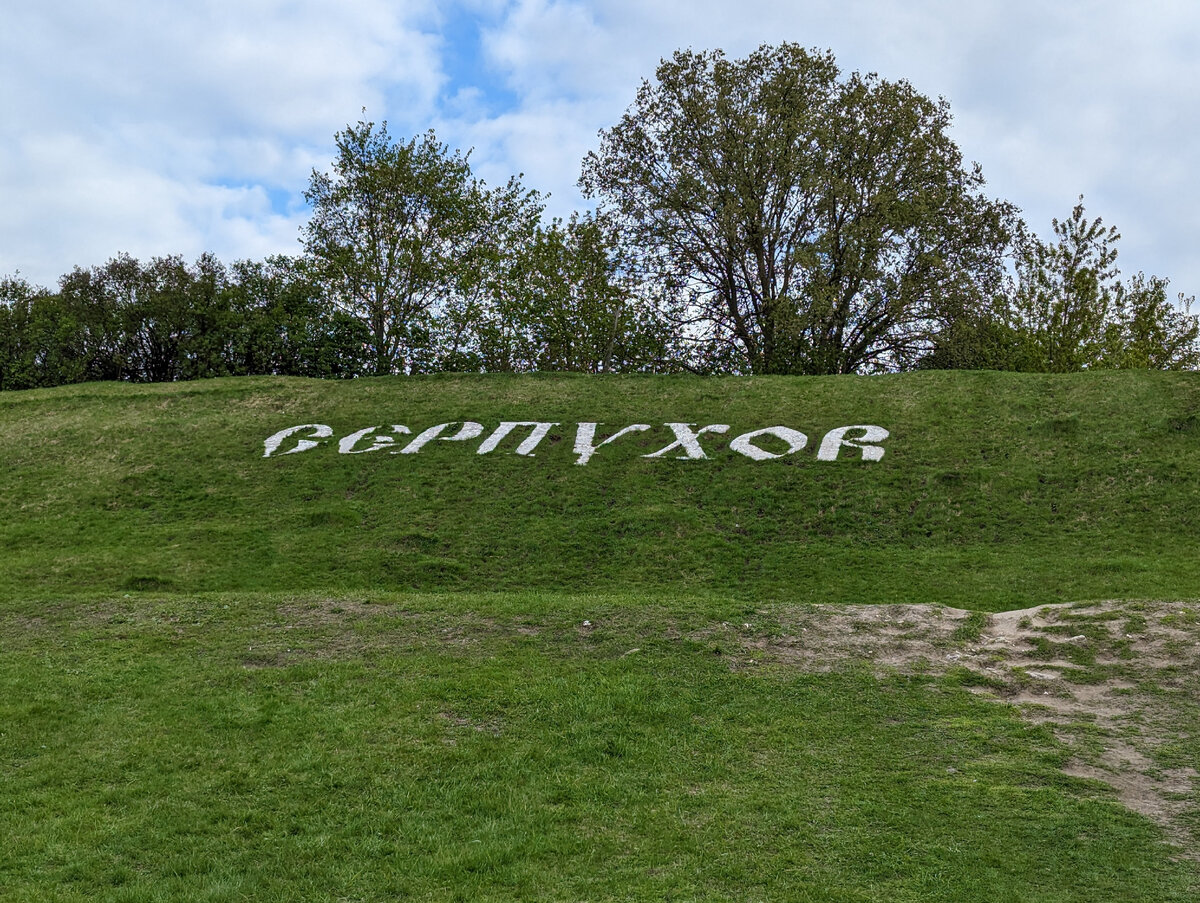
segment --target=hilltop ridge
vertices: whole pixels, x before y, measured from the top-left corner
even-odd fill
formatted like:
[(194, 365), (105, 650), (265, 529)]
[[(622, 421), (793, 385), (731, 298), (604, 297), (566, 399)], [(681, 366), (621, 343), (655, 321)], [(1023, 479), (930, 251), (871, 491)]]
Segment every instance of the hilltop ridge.
[(91, 384), (0, 395), (0, 499), (9, 515), (0, 526), (7, 561), (0, 593), (257, 590), (515, 590), (698, 592), (818, 602), (933, 602), (994, 610), (1081, 598), (1194, 595), (1200, 573), (1194, 542), (1200, 485), (1200, 376), (1126, 371), (1053, 376), (991, 373), (922, 373), (868, 377), (433, 376), (329, 382), (284, 378), (246, 378), (160, 385)]

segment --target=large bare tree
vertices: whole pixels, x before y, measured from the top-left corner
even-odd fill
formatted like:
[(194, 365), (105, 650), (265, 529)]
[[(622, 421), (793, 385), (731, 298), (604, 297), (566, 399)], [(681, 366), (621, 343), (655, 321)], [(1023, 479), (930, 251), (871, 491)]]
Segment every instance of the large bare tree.
[(679, 51), (659, 65), (654, 82), (644, 80), (631, 107), (616, 126), (601, 133), (601, 148), (586, 157), (580, 186), (620, 223), (624, 241), (661, 297), (683, 303), (682, 333), (704, 347), (710, 358), (760, 373), (842, 373), (908, 366), (928, 346), (944, 305), (974, 304), (998, 284), (1015, 209), (983, 197), (980, 167), (964, 167), (960, 151), (949, 136), (950, 115), (946, 101), (932, 101), (907, 84), (856, 73), (842, 78), (832, 55), (785, 44), (762, 47), (742, 60), (730, 60), (721, 52)]

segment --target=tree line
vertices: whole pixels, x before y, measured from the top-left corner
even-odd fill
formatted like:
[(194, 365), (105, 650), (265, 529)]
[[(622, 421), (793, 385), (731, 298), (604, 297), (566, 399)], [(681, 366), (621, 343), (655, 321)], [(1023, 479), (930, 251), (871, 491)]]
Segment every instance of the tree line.
[(433, 133), (394, 141), (385, 124), (358, 122), (335, 135), (337, 154), (328, 172), (313, 171), (305, 196), (312, 210), (298, 255), (224, 264), (208, 254), (191, 264), (176, 256), (140, 262), (126, 255), (66, 274), (53, 292), (12, 277), (0, 280), (0, 390), (96, 380), (165, 381), (228, 375), (275, 374), (334, 378), (442, 371), (692, 371), (702, 373), (825, 374), (955, 367), (1057, 372), (1097, 368), (1195, 369), (1200, 363), (1200, 322), (1183, 296), (1169, 297), (1167, 279), (1140, 274), (1125, 279), (1115, 265), (1120, 234), (1078, 205), (1042, 240), (1027, 227), (1014, 204), (987, 197), (979, 164), (966, 165), (949, 132), (949, 104), (923, 96), (907, 82), (840, 72), (832, 55), (784, 43), (733, 61), (720, 52), (678, 51), (642, 83), (631, 106), (583, 162), (580, 185), (597, 210), (546, 223), (544, 198), (515, 178), (491, 188), (473, 175), (468, 156), (449, 149)]

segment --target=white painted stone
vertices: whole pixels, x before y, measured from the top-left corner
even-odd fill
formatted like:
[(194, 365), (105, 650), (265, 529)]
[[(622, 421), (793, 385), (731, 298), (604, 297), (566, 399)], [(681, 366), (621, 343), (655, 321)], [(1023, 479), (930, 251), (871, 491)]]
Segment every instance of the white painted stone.
[(677, 456), (678, 460), (695, 459), (703, 459), (707, 457), (698, 441), (698, 437), (706, 433), (726, 433), (731, 427), (726, 424), (718, 424), (708, 425), (694, 431), (690, 428), (695, 424), (689, 423), (665, 423), (664, 425), (671, 429), (676, 437), (675, 441), (662, 449), (643, 456), (649, 458), (661, 457), (677, 448), (682, 448), (686, 454)]
[(575, 464), (586, 465), (590, 459), (600, 447), (604, 446), (629, 433), (644, 431), (651, 429), (651, 424), (635, 424), (625, 427), (606, 439), (597, 444), (594, 439), (599, 422), (579, 422), (577, 426), (577, 432), (574, 447), (574, 453), (579, 456)]
[[(884, 449), (876, 445), (868, 444), (881, 442), (890, 436), (888, 430), (875, 425), (853, 425), (834, 429), (827, 433), (821, 443), (817, 456), (818, 461), (835, 461), (842, 447), (861, 449), (863, 461), (880, 461), (884, 455)], [(862, 431), (862, 435), (852, 438), (846, 436), (851, 431)]]
[(482, 455), (487, 454), (496, 449), (502, 440), (518, 427), (532, 427), (531, 434), (516, 448), (516, 454), (524, 456), (533, 456), (535, 448), (548, 433), (551, 428), (558, 425), (558, 422), (501, 422), (497, 428), (480, 446), (476, 454)]
[(465, 421), (457, 433), (448, 437), (442, 435), (449, 427), (453, 426), (455, 422), (442, 423), (424, 430), (402, 449), (392, 452), (392, 454), (416, 454), (427, 444), (435, 439), (443, 441), (465, 441), (476, 438), (482, 434), (484, 428), (479, 422)]
[(264, 442), (264, 458), (272, 456), (278, 449), (284, 440), (291, 436), (304, 430), (312, 430), (311, 438), (298, 440), (296, 447), (288, 450), (283, 454), (292, 454), (302, 452), (316, 447), (320, 444), (317, 440), (332, 437), (333, 433), (332, 427), (324, 424), (303, 424), (282, 430), (267, 438)]
[[(780, 458), (788, 454), (792, 454), (806, 447), (808, 439), (805, 434), (796, 430), (782, 426), (773, 426), (745, 433), (731, 441), (730, 448), (755, 460), (764, 460)], [(779, 453), (769, 452), (753, 444), (753, 439), (767, 435), (771, 435), (783, 440), (789, 446), (787, 452)]]
[[(394, 444), (396, 439), (386, 434), (373, 436), (371, 445), (365, 448), (356, 449), (355, 447), (358, 442), (383, 427), (366, 427), (339, 440), (339, 454), (362, 454), (376, 451)], [(392, 426), (392, 430), (397, 434), (410, 434), (411, 432), (407, 426), (397, 424)]]

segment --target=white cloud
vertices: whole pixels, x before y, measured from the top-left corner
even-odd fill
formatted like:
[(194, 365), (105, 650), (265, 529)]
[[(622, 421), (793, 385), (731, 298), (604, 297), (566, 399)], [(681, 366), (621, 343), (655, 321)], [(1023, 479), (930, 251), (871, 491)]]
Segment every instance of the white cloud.
[[(1067, 215), (1081, 192), (1090, 211), (1124, 230), (1122, 265), (1173, 276), (1177, 288), (1200, 292), (1200, 264), (1192, 256), (1200, 198), (1200, 137), (1196, 123), (1200, 89), (1200, 9), (1190, 2), (1163, 2), (992, 0), (967, 4), (952, 0), (857, 0), (781, 4), (767, 0), (670, 2), (519, 0), (489, 31), (485, 47), (524, 98), (520, 109), (473, 127), (474, 134), (496, 129), (493, 145), (509, 155), (510, 168), (524, 170), (562, 202), (582, 203), (575, 191), (581, 147), (595, 147), (595, 130), (613, 124), (633, 98), (639, 78), (652, 76), (657, 61), (680, 47), (719, 48), (736, 57), (761, 44), (785, 41), (833, 50), (844, 70), (877, 71), (886, 78), (906, 78), (927, 95), (948, 97), (956, 120), (955, 135), (967, 159), (981, 162), (992, 193), (1019, 204), (1034, 230), (1047, 233), (1051, 217)], [(568, 139), (551, 124), (555, 116), (587, 137)]]
[(273, 192), (285, 191), (298, 200), (312, 167), (328, 165), (333, 132), (358, 116), (364, 105), (372, 115), (397, 105), (404, 128), (429, 121), (442, 83), (436, 36), (421, 29), (434, 3), (225, 0), (178, 5), (126, 0), (103, 4), (52, 0), (8, 14), (0, 42), (0, 172), (0, 273), (17, 271), (46, 284), (74, 265), (99, 263), (121, 250), (141, 255), (179, 253), (192, 257), (209, 249), (228, 259), (296, 249), (300, 214), (269, 202)]
[[(596, 131), (615, 123), (660, 59), (680, 47), (722, 48), (737, 57), (766, 41), (833, 49), (841, 66), (911, 80), (921, 92), (950, 99), (963, 154), (982, 164), (991, 192), (1020, 204), (1032, 226), (1043, 231), (1084, 193), (1089, 211), (1122, 228), (1122, 267), (1173, 276), (1177, 288), (1200, 292), (1200, 264), (1194, 257), (1200, 206), (1200, 142), (1195, 123), (1200, 92), (1200, 8), (1190, 1), (1130, 4), (1121, 0), (978, 0), (809, 0), (805, 2), (683, 0), (462, 0), (455, 4), (429, 0), (210, 0), (174, 6), (140, 0), (85, 4), (76, 0), (47, 0), (7, 11), (0, 47), (0, 274), (18, 269), (48, 282), (72, 265), (100, 262), (115, 252), (196, 254), (209, 249), (228, 259), (294, 249), (302, 212), (293, 208), (312, 168), (329, 165), (333, 132), (366, 111), (399, 138), (435, 125), (444, 141), (474, 150), (472, 164), (493, 185), (522, 170), (528, 185), (553, 193), (549, 212), (562, 216), (583, 203), (575, 186), (583, 153), (597, 146)], [(444, 64), (448, 35), (465, 15), (481, 28), (480, 85), (453, 84)], [(497, 83), (517, 98), (511, 108), (497, 108)]]

